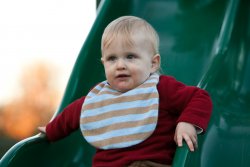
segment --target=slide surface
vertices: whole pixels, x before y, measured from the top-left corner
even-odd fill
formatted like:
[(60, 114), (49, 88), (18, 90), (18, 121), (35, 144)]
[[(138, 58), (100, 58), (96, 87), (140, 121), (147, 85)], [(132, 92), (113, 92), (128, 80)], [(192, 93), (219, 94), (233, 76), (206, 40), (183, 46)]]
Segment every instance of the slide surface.
[[(63, 108), (76, 99), (86, 94), (91, 87), (104, 79), (104, 72), (100, 60), (101, 55), (100, 50), (100, 41), (103, 30), (108, 23), (119, 16), (126, 15), (135, 15), (143, 18), (153, 25), (158, 32), (160, 37), (160, 51), (162, 59), (162, 73), (173, 76), (179, 80), (189, 85), (198, 86), (207, 90), (211, 94), (214, 105), (213, 114), (206, 135), (199, 135), (199, 148), (195, 153), (190, 153), (186, 146), (177, 149), (173, 164), (174, 167), (219, 167), (224, 166), (231, 167), (245, 167), (250, 166), (250, 73), (250, 1), (245, 0), (135, 0), (102, 0), (98, 8), (96, 20), (80, 52), (71, 75), (63, 98), (58, 110), (54, 116), (61, 112)], [(63, 139), (53, 143), (48, 143), (42, 135), (37, 135), (24, 140), (18, 143), (11, 148), (0, 161), (0, 167), (13, 167), (17, 166), (36, 167), (64, 166), (77, 167), (90, 167), (92, 156), (95, 151), (89, 144), (85, 142), (79, 131)]]

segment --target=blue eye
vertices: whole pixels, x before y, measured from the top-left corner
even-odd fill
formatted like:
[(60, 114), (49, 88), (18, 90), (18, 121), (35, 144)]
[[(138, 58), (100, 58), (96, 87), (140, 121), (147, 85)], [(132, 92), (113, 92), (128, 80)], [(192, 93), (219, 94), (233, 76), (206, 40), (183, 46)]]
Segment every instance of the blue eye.
[(135, 57), (136, 56), (132, 54), (128, 54), (127, 57), (127, 59), (134, 59)]
[(116, 56), (109, 56), (107, 59), (107, 61), (115, 61), (116, 60)]

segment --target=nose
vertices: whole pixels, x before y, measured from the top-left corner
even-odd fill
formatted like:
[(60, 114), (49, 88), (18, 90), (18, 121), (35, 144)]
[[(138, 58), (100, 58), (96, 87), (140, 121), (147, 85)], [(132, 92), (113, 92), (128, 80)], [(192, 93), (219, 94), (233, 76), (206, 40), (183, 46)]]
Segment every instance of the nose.
[(123, 59), (119, 59), (116, 63), (118, 64), (116, 64), (117, 70), (122, 70), (126, 69), (126, 63)]

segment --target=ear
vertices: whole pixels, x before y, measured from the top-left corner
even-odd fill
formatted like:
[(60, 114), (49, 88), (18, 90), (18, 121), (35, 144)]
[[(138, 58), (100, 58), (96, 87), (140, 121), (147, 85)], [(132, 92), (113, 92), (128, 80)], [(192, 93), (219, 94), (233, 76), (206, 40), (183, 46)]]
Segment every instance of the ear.
[(153, 56), (152, 59), (151, 73), (153, 73), (157, 71), (160, 67), (160, 56), (161, 55), (157, 54)]
[(104, 66), (104, 61), (102, 56), (101, 58), (101, 61)]

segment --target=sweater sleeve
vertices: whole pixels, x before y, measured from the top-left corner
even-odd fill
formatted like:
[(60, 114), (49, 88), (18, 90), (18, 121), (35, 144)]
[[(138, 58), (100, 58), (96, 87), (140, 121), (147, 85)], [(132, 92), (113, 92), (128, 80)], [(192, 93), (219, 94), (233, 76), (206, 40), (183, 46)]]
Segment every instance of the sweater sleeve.
[(212, 102), (209, 95), (205, 90), (199, 89), (195, 87), (189, 87), (189, 88), (191, 92), (191, 96), (187, 102), (185, 106), (182, 110), (182, 112), (177, 122), (187, 122), (192, 124), (201, 129), (200, 133), (201, 132), (205, 131), (208, 125), (212, 111)]
[(80, 116), (82, 105), (84, 101), (85, 97), (83, 97), (75, 101), (69, 105), (56, 117), (46, 126), (46, 135), (48, 140), (51, 141), (55, 141), (67, 136), (72, 132), (78, 129), (79, 128), (79, 124)]
[(165, 93), (167, 94), (166, 101), (168, 106), (166, 107), (175, 112), (179, 115), (177, 122), (187, 122), (192, 124), (196, 126), (197, 127), (201, 128), (202, 131), (205, 131), (209, 122), (212, 111), (212, 102), (210, 97), (207, 91), (204, 90), (194, 86), (188, 86), (176, 80), (172, 77), (169, 77), (164, 88)]

